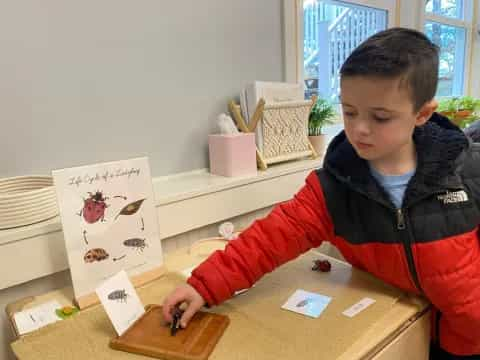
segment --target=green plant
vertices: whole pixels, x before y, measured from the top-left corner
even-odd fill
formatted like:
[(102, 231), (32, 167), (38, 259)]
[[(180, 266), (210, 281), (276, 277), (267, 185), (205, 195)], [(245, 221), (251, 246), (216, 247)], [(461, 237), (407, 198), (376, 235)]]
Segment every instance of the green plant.
[(480, 99), (476, 99), (472, 97), (468, 96), (458, 97), (440, 100), (437, 111), (448, 118), (457, 125), (462, 128), (466, 127), (471, 123), (478, 119), (480, 115)]
[(334, 123), (333, 119), (336, 115), (336, 111), (331, 103), (324, 99), (318, 98), (311, 111), (309, 117), (308, 126), (308, 130), (309, 136), (314, 136), (322, 134), (322, 128), (326, 125), (332, 124)]

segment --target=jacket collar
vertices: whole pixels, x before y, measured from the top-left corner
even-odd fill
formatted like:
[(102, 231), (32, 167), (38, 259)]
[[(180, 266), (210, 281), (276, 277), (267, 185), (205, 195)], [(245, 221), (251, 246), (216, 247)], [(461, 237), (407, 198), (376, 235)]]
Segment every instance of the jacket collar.
[[(463, 132), (446, 118), (438, 114), (434, 113), (427, 123), (415, 129), (413, 137), (417, 153), (417, 169), (409, 184), (405, 197), (404, 203), (407, 204), (420, 197), (447, 189), (457, 189), (462, 187), (462, 182), (455, 170), (458, 165), (459, 157), (463, 154), (469, 143)], [(359, 157), (347, 138), (344, 131), (334, 138), (328, 147), (323, 167), (341, 181), (347, 183), (354, 189), (376, 198), (380, 197), (387, 198), (384, 191), (371, 175), (367, 161)]]

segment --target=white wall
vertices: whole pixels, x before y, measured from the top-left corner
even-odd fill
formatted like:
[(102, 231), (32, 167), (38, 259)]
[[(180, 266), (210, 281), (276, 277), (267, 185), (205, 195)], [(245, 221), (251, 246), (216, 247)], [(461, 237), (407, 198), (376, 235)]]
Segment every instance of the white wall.
[[(155, 0), (130, 1), (124, 0), (26, 0), (14, 1), (0, 0), (0, 177), (34, 174), (47, 174), (55, 168), (148, 155), (154, 177), (208, 166), (206, 138), (212, 132), (217, 114), (227, 111), (227, 101), (238, 96), (239, 89), (252, 80), (282, 81), (284, 73), (282, 51), (282, 0), (189, 0), (177, 1)], [(46, 292), (70, 284), (69, 271), (65, 271), (0, 291), (0, 308), (17, 299)], [(0, 332), (0, 360), (11, 358), (9, 347), (11, 333), (2, 310)], [(164, 242), (166, 251), (177, 246), (177, 239)]]
[(283, 81), (282, 40), (282, 0), (187, 0), (177, 1), (155, 0), (130, 1), (126, 0), (22, 0), (18, 1), (0, 0), (0, 177), (38, 173), (47, 174), (55, 168), (147, 155), (150, 159), (153, 177), (207, 167), (206, 135), (214, 129), (216, 115), (227, 110), (227, 101), (236, 96), (245, 83), (252, 80)]

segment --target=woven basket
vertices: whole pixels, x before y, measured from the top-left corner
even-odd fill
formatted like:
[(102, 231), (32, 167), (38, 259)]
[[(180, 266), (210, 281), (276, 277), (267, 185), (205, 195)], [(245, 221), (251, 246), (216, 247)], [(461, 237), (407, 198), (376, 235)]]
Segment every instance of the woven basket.
[(0, 179), (0, 229), (6, 229), (28, 225), (40, 222), (54, 217), (58, 214), (58, 210), (55, 191), (52, 177), (48, 176), (22, 176), (18, 177)]
[(306, 100), (303, 101), (273, 104), (266, 104), (264, 108), (262, 121), (261, 121), (263, 133), (263, 155), (267, 163), (273, 163), (311, 155), (312, 153), (308, 137), (308, 120), (312, 101)]
[(315, 95), (309, 100), (303, 100), (273, 103), (266, 104), (263, 98), (260, 99), (248, 126), (241, 113), (240, 105), (236, 104), (232, 99), (229, 104), (229, 108), (236, 122), (238, 128), (243, 132), (256, 132), (257, 148), (257, 163), (260, 169), (265, 170), (269, 164), (308, 157), (317, 159), (318, 155), (308, 138), (308, 121), (311, 110), (317, 99)]

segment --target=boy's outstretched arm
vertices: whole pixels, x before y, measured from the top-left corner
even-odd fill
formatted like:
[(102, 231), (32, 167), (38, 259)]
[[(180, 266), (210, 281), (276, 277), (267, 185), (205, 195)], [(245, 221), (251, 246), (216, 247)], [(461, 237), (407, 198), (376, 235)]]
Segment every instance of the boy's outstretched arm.
[(179, 287), (166, 297), (163, 304), (163, 315), (166, 322), (171, 322), (174, 307), (182, 303), (186, 303), (187, 307), (180, 321), (181, 326), (185, 327), (193, 315), (205, 304), (216, 305), (233, 296), (235, 291), (251, 287), (257, 280), (280, 265), (321, 244), (323, 240), (329, 240), (333, 238), (333, 224), (327, 209), (322, 189), (317, 174), (313, 172), (306, 178), (306, 183), (292, 199), (276, 206), (272, 212), (265, 218), (257, 221), (251, 226), (240, 234), (238, 238), (229, 242), (224, 251), (217, 251), (195, 269), (185, 285)]
[(216, 305), (231, 297), (235, 291), (250, 287), (260, 278), (277, 267), (312, 248), (320, 245), (323, 240), (330, 240), (333, 236), (333, 227), (331, 219), (326, 208), (325, 202), (317, 174), (313, 172), (307, 177), (305, 186), (290, 200), (277, 205), (274, 209), (266, 218), (256, 221), (236, 239), (229, 242), (224, 251), (217, 251), (193, 271), (192, 275), (188, 280), (188, 284), (195, 288), (209, 305)]

